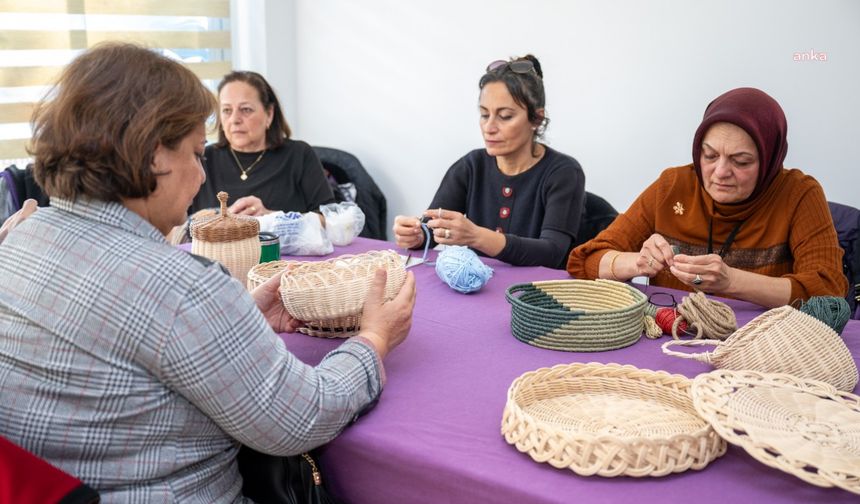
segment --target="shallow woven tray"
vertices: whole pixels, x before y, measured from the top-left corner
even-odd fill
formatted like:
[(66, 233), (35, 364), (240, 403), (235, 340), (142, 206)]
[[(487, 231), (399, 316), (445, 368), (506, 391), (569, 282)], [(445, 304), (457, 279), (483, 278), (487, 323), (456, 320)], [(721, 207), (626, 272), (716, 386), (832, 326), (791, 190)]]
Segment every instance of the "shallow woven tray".
[(511, 318), (511, 331), (519, 341), (538, 347), (559, 350), (583, 352), (606, 351), (625, 347), (637, 342), (643, 331), (646, 296), (635, 288), (621, 282), (601, 280), (558, 280), (516, 284), (509, 287), (506, 292), (506, 299), (512, 305)]
[(362, 311), (368, 290), (376, 270), (384, 267), (388, 273), (384, 299), (389, 300), (396, 296), (405, 280), (406, 274), (402, 259), (392, 250), (369, 252), (357, 255), (345, 255), (319, 262), (298, 262), (281, 277), (280, 291), (282, 300), (288, 313), (306, 325), (298, 330), (311, 336), (338, 338), (347, 338), (359, 332)]
[[(670, 341), (662, 345), (663, 352), (669, 355), (701, 361), (720, 369), (739, 370), (750, 370), (769, 373), (786, 373), (799, 377), (824, 381), (843, 391), (852, 391), (858, 381), (858, 370), (849, 350), (840, 336), (831, 328), (814, 317), (788, 306), (784, 306), (770, 310), (758, 316), (728, 337), (725, 341), (711, 340)], [(716, 345), (714, 352), (686, 353), (669, 350), (673, 346), (697, 346)]]
[(690, 392), (691, 381), (686, 377), (659, 371), (642, 370), (629, 365), (585, 363), (559, 365), (528, 372), (514, 380), (509, 389), (501, 430), (507, 442), (539, 462), (546, 462), (557, 468), (568, 468), (580, 475), (657, 477), (693, 469), (699, 470), (725, 453), (726, 443), (694, 410)]
[(247, 289), (250, 291), (261, 285), (274, 276), (282, 272), (292, 266), (296, 266), (300, 262), (285, 260), (276, 260), (258, 264), (252, 268), (247, 275)]
[(809, 483), (824, 487), (835, 486), (860, 495), (860, 397), (837, 389), (823, 382), (799, 378), (786, 374), (719, 370), (700, 375), (694, 380), (692, 392), (696, 410), (728, 441), (743, 448), (760, 462), (793, 475)]

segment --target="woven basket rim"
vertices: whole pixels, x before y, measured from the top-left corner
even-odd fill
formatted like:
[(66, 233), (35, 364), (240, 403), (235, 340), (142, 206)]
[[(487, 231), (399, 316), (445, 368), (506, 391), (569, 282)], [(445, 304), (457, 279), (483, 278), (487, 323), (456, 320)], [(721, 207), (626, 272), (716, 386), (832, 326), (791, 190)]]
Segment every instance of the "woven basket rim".
[[(803, 378), (822, 380), (844, 391), (852, 391), (858, 382), (857, 366), (845, 342), (833, 329), (814, 317), (789, 306), (783, 306), (765, 311), (737, 330), (724, 341), (712, 340), (675, 340), (664, 343), (662, 347), (664, 354), (701, 361), (720, 369), (735, 370), (746, 370), (769, 373), (788, 373)], [(669, 347), (692, 347), (712, 344), (715, 348), (711, 351), (692, 353), (685, 353), (669, 350)]]
[[(655, 389), (664, 387), (680, 396), (689, 391), (691, 380), (681, 375), (613, 363), (606, 364), (591, 362), (583, 363), (560, 364), (550, 367), (546, 367), (524, 373), (514, 380), (508, 390), (502, 429), (507, 442), (516, 446), (518, 450), (528, 453), (537, 462), (547, 461), (556, 467), (562, 467), (546, 459), (544, 454), (534, 454), (535, 448), (527, 441), (521, 446), (520, 440), (511, 439), (519, 427), (532, 428), (540, 431), (535, 437), (546, 443), (557, 448), (559, 442), (575, 446), (583, 442), (588, 443), (587, 447), (580, 446), (571, 450), (576, 454), (601, 452), (604, 447), (612, 456), (612, 461), (623, 459), (635, 459), (636, 456), (621, 452), (628, 450), (632, 452), (645, 446), (653, 446), (652, 454), (678, 443), (683, 443), (705, 448), (704, 459), (699, 458), (697, 468), (693, 454), (687, 454), (687, 459), (668, 464), (643, 473), (638, 468), (625, 470), (617, 474), (597, 474), (603, 476), (627, 475), (636, 476), (660, 476), (693, 468), (700, 469), (725, 453), (726, 444), (704, 419), (698, 428), (665, 436), (622, 436), (585, 430), (559, 430), (525, 411), (517, 401), (517, 394), (534, 379), (547, 375), (555, 375), (569, 371), (577, 376), (563, 375), (562, 383), (573, 379), (598, 377), (619, 383), (619, 388), (606, 388), (607, 392), (628, 390), (621, 386), (633, 382), (644, 388)], [(697, 417), (690, 396), (687, 410), (680, 410), (668, 401), (641, 400), (652, 405), (656, 402), (668, 410), (676, 409), (686, 422), (691, 417)], [(592, 467), (588, 468), (579, 461), (563, 466), (581, 474), (595, 474)], [(606, 373), (618, 373), (618, 376), (607, 377)], [(536, 388), (547, 388), (546, 381)], [(557, 443), (547, 443), (547, 438), (552, 438)], [(632, 400), (636, 400), (635, 396), (626, 394)], [(671, 385), (679, 385), (677, 389)]]
[[(621, 314), (630, 311), (634, 311), (647, 302), (647, 297), (642, 292), (626, 283), (603, 279), (593, 280), (570, 279), (554, 280), (528, 282), (513, 284), (507, 288), (505, 294), (506, 298), (511, 305), (544, 314), (568, 314), (601, 315)], [(596, 282), (613, 286), (625, 286), (637, 301), (625, 307), (602, 310), (590, 310), (576, 309), (567, 310), (549, 309), (532, 305), (523, 301), (513, 294), (523, 288), (547, 285), (559, 285), (572, 283), (574, 285), (596, 285)]]
[[(386, 299), (392, 298), (400, 288), (406, 277), (406, 273), (399, 255), (392, 250), (376, 250), (358, 254), (347, 254), (321, 261), (298, 262), (281, 277), (279, 291), (283, 305), (290, 315), (306, 323), (307, 327), (299, 331), (313, 336), (342, 338), (358, 332), (365, 298), (372, 282), (375, 266), (384, 267), (389, 273), (386, 283), (385, 293)], [(344, 272), (352, 278), (341, 279)], [(342, 266), (337, 263), (348, 262)]]
[[(252, 275), (257, 279), (262, 279), (266, 280), (293, 264), (297, 263), (297, 261), (281, 259), (277, 260), (260, 263), (251, 268), (248, 273), (250, 279)], [(268, 272), (268, 270), (274, 270), (273, 274), (267, 276), (261, 272)]]
[[(641, 338), (645, 320), (644, 314), (647, 298), (641, 291), (625, 283), (605, 279), (591, 280), (567, 279), (561, 280), (539, 281), (515, 284), (506, 289), (506, 298), (511, 306), (511, 332), (516, 339), (532, 346), (562, 351), (588, 352), (616, 350), (633, 344)], [(623, 306), (601, 309), (589, 309), (573, 308), (568, 304), (571, 298), (587, 300), (590, 296), (594, 296), (593, 305), (603, 306), (620, 304)], [(545, 307), (545, 303), (559, 303), (565, 307)], [(533, 294), (538, 295), (528, 303), (522, 299), (527, 296), (531, 298)], [(513, 295), (520, 290), (527, 292), (520, 296)]]
[[(844, 407), (860, 415), (860, 396), (839, 390), (828, 383), (812, 379), (798, 377), (785, 373), (766, 373), (750, 371), (716, 370), (697, 376), (693, 381), (692, 393), (695, 407), (701, 416), (708, 421), (725, 440), (744, 449), (756, 460), (818, 486), (828, 487), (835, 486), (856, 494), (860, 494), (860, 464), (855, 465), (856, 471), (852, 473), (824, 470), (819, 472), (815, 463), (773, 446), (765, 440), (759, 439), (747, 429), (739, 429), (723, 421), (726, 414), (734, 422), (743, 417), (743, 410), (738, 410), (728, 398), (739, 390), (762, 388), (786, 390), (806, 396), (815, 401), (825, 403), (829, 407)], [(792, 407), (773, 401), (772, 406), (779, 411), (778, 418), (784, 417), (785, 409)], [(819, 442), (816, 448), (819, 452), (833, 452)], [(779, 424), (763, 423), (782, 433), (789, 429), (779, 430)], [(719, 388), (719, 396), (715, 396), (714, 388)], [(757, 398), (767, 401), (763, 396)]]
[[(647, 373), (664, 380), (679, 379), (687, 382), (687, 387), (691, 386), (692, 380), (683, 375), (670, 373), (662, 370), (652, 370), (639, 368), (628, 364), (588, 362), (590, 363), (581, 363), (559, 364), (525, 372), (514, 380), (508, 390), (508, 397), (511, 401), (515, 392), (515, 385), (519, 385), (521, 379), (528, 378), (551, 371), (566, 368), (576, 368), (591, 369), (598, 371), (609, 369), (616, 369), (620, 371), (626, 371)], [(579, 439), (589, 439), (605, 441), (614, 440), (622, 444), (633, 443), (643, 440), (654, 440), (646, 436), (632, 437), (622, 437), (609, 434), (594, 434), (584, 431), (574, 434), (569, 432), (561, 434), (573, 436)], [(703, 420), (703, 427), (691, 433), (683, 434), (676, 434), (662, 439), (670, 439), (680, 436), (695, 435), (712, 430), (707, 421)], [(535, 419), (528, 413), (522, 412), (524, 416), (530, 417), (537, 423), (541, 422)], [(695, 409), (691, 398), (690, 409)], [(639, 382), (641, 380), (632, 380)]]

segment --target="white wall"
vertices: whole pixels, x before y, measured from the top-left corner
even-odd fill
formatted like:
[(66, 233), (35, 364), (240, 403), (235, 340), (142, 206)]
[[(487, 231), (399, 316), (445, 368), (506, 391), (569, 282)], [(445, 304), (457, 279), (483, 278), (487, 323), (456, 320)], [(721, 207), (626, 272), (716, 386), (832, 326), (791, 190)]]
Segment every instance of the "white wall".
[[(478, 81), (488, 61), (531, 52), (539, 57), (544, 68), (550, 126), (547, 135), (550, 145), (577, 158), (586, 171), (587, 189), (602, 195), (622, 211), (663, 168), (690, 162), (692, 136), (709, 101), (730, 88), (756, 86), (774, 96), (784, 107), (790, 128), (787, 166), (801, 168), (821, 181), (829, 199), (860, 207), (858, 144), (860, 130), (860, 2), (849, 0), (809, 1), (783, 0), (696, 2), (681, 0), (554, 1), (550, 0), (512, 0), (407, 2), (395, 0), (294, 0), (278, 12), (294, 19), (266, 19), (268, 47), (294, 48), (295, 80), (275, 75), (277, 64), (288, 64), (290, 54), (266, 55), (267, 67), (282, 97), (299, 101), (286, 107), (297, 139), (351, 151), (365, 164), (389, 199), (389, 221), (398, 213), (415, 214), (427, 206), (445, 170), (468, 150), (482, 146), (477, 113)], [(827, 61), (793, 61), (794, 52), (826, 53)]]

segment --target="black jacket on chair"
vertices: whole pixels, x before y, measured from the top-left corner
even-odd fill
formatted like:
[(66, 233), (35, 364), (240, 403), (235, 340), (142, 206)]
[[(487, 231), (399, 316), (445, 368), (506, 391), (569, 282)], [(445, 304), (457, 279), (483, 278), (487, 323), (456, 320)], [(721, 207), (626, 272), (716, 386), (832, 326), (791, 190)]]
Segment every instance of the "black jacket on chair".
[(48, 206), (49, 199), (42, 191), (33, 178), (32, 169), (32, 164), (27, 165), (24, 169), (19, 168), (13, 163), (0, 173), (0, 177), (6, 180), (8, 195), (12, 202), (15, 210), (20, 209), (26, 199), (31, 198), (37, 201), (38, 206)]
[(618, 215), (617, 210), (607, 201), (603, 198), (587, 191), (585, 192), (584, 207), (580, 222), (579, 233), (574, 247), (593, 239), (601, 231), (610, 225)]
[(383, 240), (387, 240), (387, 204), (385, 196), (357, 158), (351, 154), (341, 150), (330, 148), (313, 146), (313, 148), (323, 166), (339, 184), (351, 182), (355, 185), (356, 191), (355, 202), (365, 215), (365, 226), (359, 236)]

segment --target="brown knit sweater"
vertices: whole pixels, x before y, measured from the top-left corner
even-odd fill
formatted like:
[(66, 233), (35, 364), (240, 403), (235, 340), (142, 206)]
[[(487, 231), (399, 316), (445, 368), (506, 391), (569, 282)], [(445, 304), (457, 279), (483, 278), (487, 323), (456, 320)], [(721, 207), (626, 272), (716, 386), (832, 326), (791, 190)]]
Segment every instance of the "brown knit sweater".
[[(844, 296), (847, 291), (847, 282), (841, 267), (842, 253), (823, 190), (815, 179), (795, 169), (782, 169), (768, 189), (752, 202), (731, 205), (716, 203), (700, 185), (692, 164), (668, 169), (636, 199), (629, 209), (592, 240), (574, 249), (568, 258), (567, 271), (576, 278), (597, 279), (601, 257), (611, 250), (626, 251), (639, 251), (644, 241), (654, 233), (660, 234), (672, 245), (678, 245), (681, 254), (698, 255), (707, 253), (709, 220), (713, 219), (713, 249), (716, 253), (739, 220), (744, 222), (723, 261), (732, 267), (764, 275), (791, 279), (791, 300), (806, 299), (812, 296)], [(650, 280), (651, 284), (690, 291), (666, 269)]]

